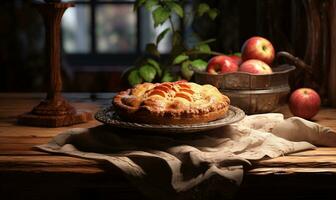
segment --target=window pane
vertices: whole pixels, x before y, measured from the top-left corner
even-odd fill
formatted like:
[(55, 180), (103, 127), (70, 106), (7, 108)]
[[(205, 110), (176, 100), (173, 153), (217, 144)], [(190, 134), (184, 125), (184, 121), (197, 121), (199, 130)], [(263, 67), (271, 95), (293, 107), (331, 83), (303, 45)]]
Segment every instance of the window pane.
[(66, 53), (88, 53), (90, 50), (89, 23), (90, 15), (89, 17), (90, 10), (88, 6), (84, 5), (77, 5), (73, 8), (69, 8), (65, 13), (62, 19), (62, 37), (63, 47)]
[(192, 25), (194, 19), (193, 12), (193, 5), (189, 3), (190, 4), (185, 5), (185, 16), (188, 16), (184, 18), (184, 37), (185, 43), (188, 48), (191, 48), (200, 41), (196, 34), (195, 34), (193, 30)]
[(97, 51), (105, 53), (106, 52), (120, 53), (135, 52), (136, 50), (136, 14), (133, 10), (133, 5), (124, 5), (118, 4), (110, 5), (104, 4), (106, 5), (98, 5), (96, 9), (96, 33)]

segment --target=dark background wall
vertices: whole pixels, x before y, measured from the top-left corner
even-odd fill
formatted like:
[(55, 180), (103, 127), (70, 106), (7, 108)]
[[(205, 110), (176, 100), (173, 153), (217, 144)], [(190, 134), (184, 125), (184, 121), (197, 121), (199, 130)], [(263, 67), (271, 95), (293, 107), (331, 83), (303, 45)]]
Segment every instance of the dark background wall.
[(0, 85), (1, 91), (28, 91), (43, 87), (43, 75), (45, 72), (43, 51), (44, 47), (44, 32), (42, 20), (36, 11), (32, 9), (28, 1), (12, 1), (6, 0), (0, 2), (0, 61), (1, 73), (0, 77), (1, 83)]

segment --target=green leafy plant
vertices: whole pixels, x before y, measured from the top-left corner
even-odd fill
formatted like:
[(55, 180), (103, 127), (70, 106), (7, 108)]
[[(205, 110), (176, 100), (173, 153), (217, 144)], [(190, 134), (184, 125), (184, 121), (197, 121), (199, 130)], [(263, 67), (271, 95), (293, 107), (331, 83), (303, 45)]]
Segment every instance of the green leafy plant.
[[(136, 0), (134, 7), (135, 11), (141, 7), (144, 7), (151, 12), (155, 28), (162, 25), (168, 21), (170, 27), (165, 29), (160, 33), (157, 36), (155, 41), (146, 45), (146, 54), (142, 56), (135, 62), (135, 66), (129, 69), (124, 74), (127, 78), (128, 82), (131, 86), (144, 82), (160, 82), (175, 81), (183, 78), (184, 79), (190, 80), (195, 70), (205, 70), (208, 63), (204, 60), (204, 56), (211, 55), (218, 55), (219, 53), (211, 51), (209, 43), (216, 41), (211, 39), (194, 44), (191, 48), (187, 48), (183, 42), (181, 34), (175, 27), (172, 19), (173, 15), (177, 15), (181, 19), (188, 17), (182, 8), (186, 1), (176, 0)], [(208, 17), (213, 20), (218, 16), (218, 9), (212, 8), (206, 3), (199, 3), (195, 8), (191, 14), (200, 17)], [(169, 58), (164, 59), (158, 50), (158, 46), (162, 40), (166, 37), (168, 32), (172, 32), (172, 48), (169, 54)], [(173, 66), (178, 66), (179, 68), (178, 73), (174, 73)]]

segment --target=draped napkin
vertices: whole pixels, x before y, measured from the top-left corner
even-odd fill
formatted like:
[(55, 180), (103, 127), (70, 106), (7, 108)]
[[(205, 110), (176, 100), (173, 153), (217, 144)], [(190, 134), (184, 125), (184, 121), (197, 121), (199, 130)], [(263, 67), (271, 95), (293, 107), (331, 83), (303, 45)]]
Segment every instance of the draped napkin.
[(36, 146), (41, 150), (53, 153), (60, 153), (72, 156), (98, 160), (105, 160), (122, 170), (126, 177), (148, 197), (154, 199), (202, 199), (221, 198), (230, 198), (242, 181), (244, 166), (250, 165), (250, 161), (281, 156), (286, 154), (315, 148), (315, 145), (336, 146), (336, 133), (332, 130), (301, 118), (293, 117), (285, 120), (283, 114), (272, 113), (247, 116), (241, 121), (237, 123), (206, 132), (187, 134), (163, 134), (114, 128), (103, 125), (88, 129), (76, 128), (60, 134), (55, 137), (47, 144)]

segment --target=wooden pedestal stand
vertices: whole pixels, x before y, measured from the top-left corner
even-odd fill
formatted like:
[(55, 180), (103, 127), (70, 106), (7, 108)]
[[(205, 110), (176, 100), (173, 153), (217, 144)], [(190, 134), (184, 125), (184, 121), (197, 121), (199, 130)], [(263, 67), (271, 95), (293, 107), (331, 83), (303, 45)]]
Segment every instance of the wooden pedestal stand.
[(30, 125), (34, 126), (57, 127), (71, 125), (73, 124), (86, 122), (93, 119), (91, 113), (83, 111), (78, 111), (67, 102), (61, 95), (62, 83), (60, 68), (60, 28), (62, 15), (67, 8), (75, 6), (73, 3), (50, 2), (52, 3), (38, 3), (34, 4), (43, 17), (45, 23), (46, 33), (46, 42), (47, 60), (50, 70), (50, 77), (49, 87), (46, 98), (29, 113), (19, 116), (18, 121), (19, 124)]

